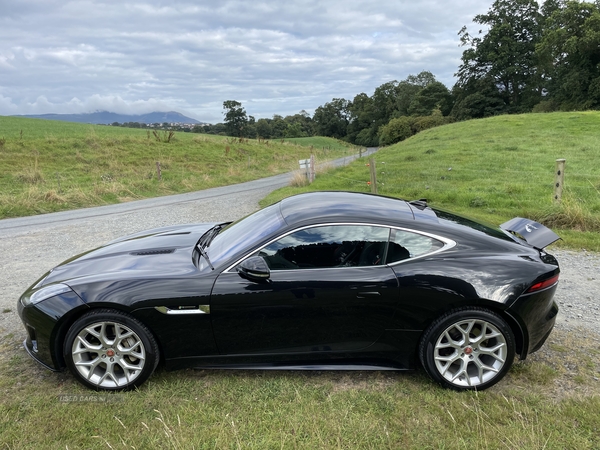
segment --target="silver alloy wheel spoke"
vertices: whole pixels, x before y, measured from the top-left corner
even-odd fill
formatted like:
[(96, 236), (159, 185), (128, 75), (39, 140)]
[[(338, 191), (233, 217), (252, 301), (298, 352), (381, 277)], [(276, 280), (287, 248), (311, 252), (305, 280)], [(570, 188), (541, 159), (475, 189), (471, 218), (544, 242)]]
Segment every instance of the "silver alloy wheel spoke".
[(141, 374), (146, 362), (146, 354), (144, 345), (141, 339), (133, 330), (126, 326), (115, 322), (106, 321), (92, 324), (82, 329), (74, 339), (71, 351), (72, 358), (76, 369), (82, 377), (98, 387), (109, 388), (123, 387), (135, 380)]
[(454, 323), (441, 333), (435, 344), (434, 351), (434, 362), (439, 373), (449, 382), (457, 386), (468, 387), (477, 386), (493, 379), (505, 365), (508, 349), (505, 337), (495, 325), (482, 319), (468, 319)]

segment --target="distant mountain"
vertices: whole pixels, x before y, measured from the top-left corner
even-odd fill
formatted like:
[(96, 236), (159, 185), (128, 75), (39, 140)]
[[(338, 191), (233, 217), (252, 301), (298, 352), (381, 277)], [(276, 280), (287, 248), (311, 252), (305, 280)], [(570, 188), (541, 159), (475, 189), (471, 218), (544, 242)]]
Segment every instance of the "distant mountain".
[(18, 117), (42, 119), (95, 124), (111, 124), (115, 122), (121, 123), (132, 122), (144, 123), (148, 124), (157, 123), (161, 124), (165, 122), (169, 123), (192, 124), (201, 124), (201, 122), (183, 115), (177, 112), (172, 111), (166, 112), (155, 112), (139, 115), (128, 115), (113, 113), (105, 111), (98, 111), (98, 112), (83, 114), (54, 114), (32, 115), (23, 115)]

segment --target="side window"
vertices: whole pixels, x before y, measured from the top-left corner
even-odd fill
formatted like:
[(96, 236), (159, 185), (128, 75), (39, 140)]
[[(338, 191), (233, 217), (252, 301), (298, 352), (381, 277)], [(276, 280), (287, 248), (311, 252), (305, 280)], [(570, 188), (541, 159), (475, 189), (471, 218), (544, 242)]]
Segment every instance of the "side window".
[(431, 237), (407, 231), (392, 229), (391, 234), (389, 247), (386, 259), (386, 264), (397, 262), (406, 259), (416, 257), (439, 250), (444, 246), (444, 243)]
[(358, 225), (329, 225), (309, 228), (297, 231), (278, 240), (263, 248), (258, 254), (264, 257), (270, 269), (277, 270), (324, 268), (354, 266), (369, 266), (382, 264), (389, 237), (390, 229), (386, 227), (381, 227)]

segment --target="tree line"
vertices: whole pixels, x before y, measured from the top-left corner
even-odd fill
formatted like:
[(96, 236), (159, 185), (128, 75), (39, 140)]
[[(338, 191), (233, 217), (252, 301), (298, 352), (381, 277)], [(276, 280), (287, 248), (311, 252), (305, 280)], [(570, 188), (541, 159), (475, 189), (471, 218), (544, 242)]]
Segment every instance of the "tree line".
[(546, 0), (540, 5), (536, 0), (496, 0), (487, 13), (473, 17), (477, 32), (473, 33), (465, 26), (457, 33), (464, 49), (456, 75), (457, 81), (450, 90), (430, 72), (424, 71), (400, 81), (389, 81), (376, 88), (371, 96), (361, 92), (351, 100), (335, 98), (316, 109), (312, 117), (305, 110), (292, 116), (256, 119), (247, 113), (240, 101), (228, 100), (223, 103), (224, 124), (196, 126), (192, 131), (264, 139), (310, 136), (317, 135), (328, 136), (365, 146), (388, 145), (404, 139), (421, 130), (455, 121), (516, 113), (600, 109), (600, 1)]

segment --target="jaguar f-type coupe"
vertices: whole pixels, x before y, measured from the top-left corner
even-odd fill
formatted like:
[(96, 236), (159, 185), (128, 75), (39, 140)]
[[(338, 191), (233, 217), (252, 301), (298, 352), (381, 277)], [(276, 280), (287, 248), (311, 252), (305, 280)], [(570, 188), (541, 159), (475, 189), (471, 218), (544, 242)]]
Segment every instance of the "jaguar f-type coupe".
[(437, 383), (456, 390), (485, 389), (502, 379), (517, 356), (523, 359), (541, 347), (553, 328), (558, 309), (553, 297), (558, 283), (559, 267), (557, 260), (543, 249), (559, 237), (540, 223), (517, 217), (496, 228), (429, 206), (425, 200), (409, 201), (367, 194), (344, 192), (314, 192), (291, 197), (235, 222), (180, 225), (140, 232), (114, 241), (62, 263), (33, 284), (18, 300), (18, 310), (26, 330), (25, 349), (36, 361), (53, 370), (68, 368), (79, 382), (96, 390), (123, 390), (141, 386), (161, 362), (167, 369), (188, 368), (388, 370), (423, 368)]

